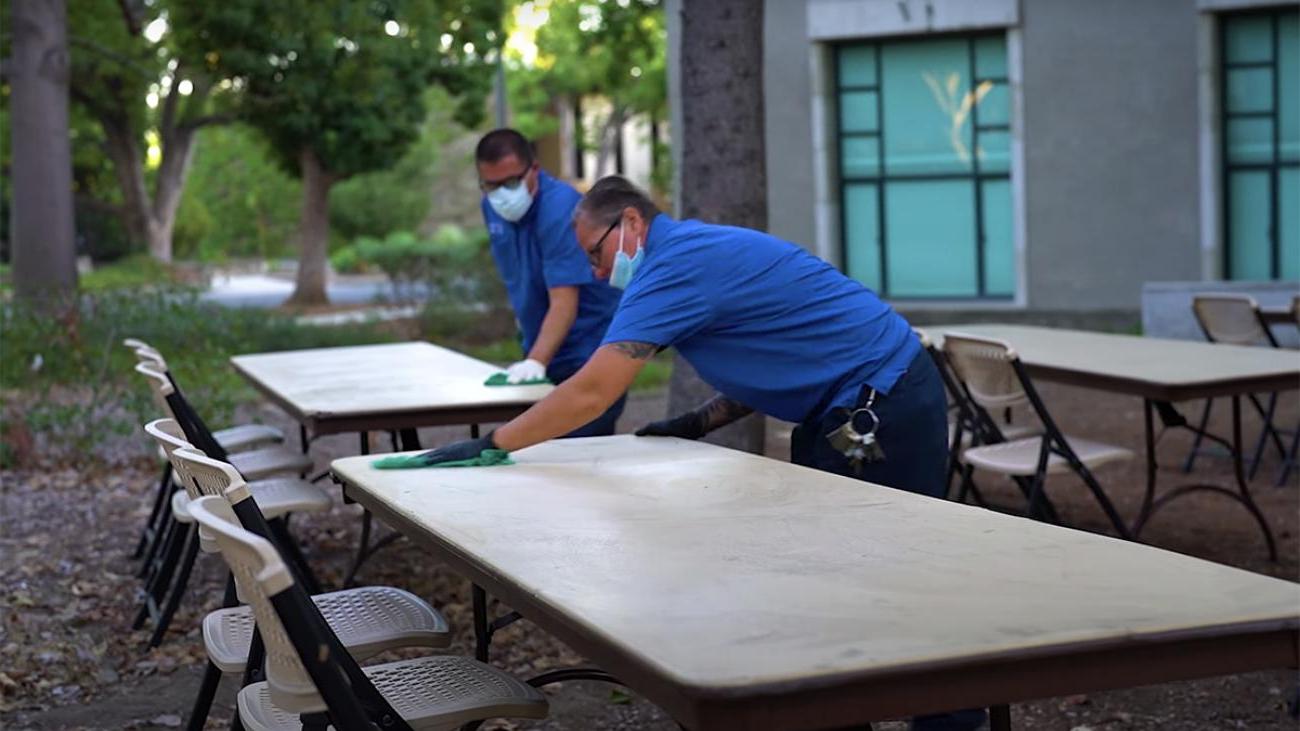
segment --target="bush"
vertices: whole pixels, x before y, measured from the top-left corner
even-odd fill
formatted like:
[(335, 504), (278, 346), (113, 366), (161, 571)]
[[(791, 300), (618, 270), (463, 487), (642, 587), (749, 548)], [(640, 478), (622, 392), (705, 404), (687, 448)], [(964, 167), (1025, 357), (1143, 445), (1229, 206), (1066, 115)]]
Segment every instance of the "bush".
[(171, 288), (178, 280), (176, 273), (171, 267), (154, 259), (147, 254), (135, 254), (106, 265), (99, 266), (79, 278), (79, 286), (83, 291), (92, 292), (126, 289)]
[[(132, 371), (136, 358), (119, 343), (125, 337), (137, 337), (157, 347), (168, 359), (169, 368), (199, 412), (214, 429), (229, 423), (237, 406), (257, 397), (229, 366), (229, 356), (241, 353), (384, 342), (395, 339), (373, 324), (324, 327), (298, 325), (290, 316), (260, 310), (225, 308), (199, 301), (196, 293), (169, 287), (150, 291), (107, 291), (79, 296), (57, 316), (29, 310), (16, 303), (5, 304), (0, 311), (5, 357), (0, 360), (0, 390), (4, 395), (0, 429), (8, 445), (30, 442), (36, 452), (51, 459), (86, 459), (115, 445), (113, 437), (137, 432), (141, 424), (160, 415), (140, 377)], [(24, 457), (0, 451), (0, 463), (7, 465)]]

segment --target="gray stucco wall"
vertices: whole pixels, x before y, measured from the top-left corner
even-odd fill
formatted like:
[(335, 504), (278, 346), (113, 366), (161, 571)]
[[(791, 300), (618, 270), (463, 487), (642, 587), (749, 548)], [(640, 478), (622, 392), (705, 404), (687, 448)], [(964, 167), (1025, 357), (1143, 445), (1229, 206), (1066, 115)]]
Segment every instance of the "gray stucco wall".
[(768, 197), (768, 231), (777, 236), (815, 251), (814, 191), (812, 151), (812, 97), (810, 77), (810, 56), (812, 48), (807, 38), (807, 11), (804, 3), (786, 0), (766, 3), (764, 10), (764, 99), (766, 134), (766, 166)]
[(1144, 280), (1200, 279), (1198, 204), (1197, 11), (1194, 0), (1139, 2), (1128, 0), (1026, 0), (1022, 6), (1025, 171), (1027, 227), (1028, 304), (1031, 308), (1078, 309), (1137, 308)]

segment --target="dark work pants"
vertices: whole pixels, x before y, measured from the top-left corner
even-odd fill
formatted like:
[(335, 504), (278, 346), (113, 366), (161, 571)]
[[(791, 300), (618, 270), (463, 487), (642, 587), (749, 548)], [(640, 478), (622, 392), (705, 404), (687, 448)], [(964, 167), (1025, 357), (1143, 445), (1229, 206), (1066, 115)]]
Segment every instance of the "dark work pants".
[[(855, 471), (846, 457), (832, 448), (825, 436), (842, 425), (848, 414), (844, 409), (833, 409), (831, 413), (813, 422), (806, 422), (794, 428), (791, 444), (791, 461), (797, 464), (878, 484), (939, 498), (945, 493), (948, 446), (946, 398), (941, 379), (930, 356), (922, 349), (888, 395), (878, 395), (872, 409), (881, 422), (876, 434), (885, 456), (883, 461), (863, 464), (860, 471)], [(978, 728), (986, 718), (985, 709), (971, 709), (914, 718), (911, 727), (916, 731), (967, 731)], [(870, 420), (860, 417), (854, 424), (860, 432), (868, 427)], [(856, 405), (864, 404), (871, 388), (864, 387)]]
[[(614, 433), (617, 421), (625, 406), (626, 400), (626, 393), (602, 414), (587, 424), (567, 434), (562, 438), (601, 436), (608, 436)], [(568, 379), (582, 367), (582, 363), (569, 365), (553, 366), (547, 369), (547, 375), (550, 380), (557, 385)]]

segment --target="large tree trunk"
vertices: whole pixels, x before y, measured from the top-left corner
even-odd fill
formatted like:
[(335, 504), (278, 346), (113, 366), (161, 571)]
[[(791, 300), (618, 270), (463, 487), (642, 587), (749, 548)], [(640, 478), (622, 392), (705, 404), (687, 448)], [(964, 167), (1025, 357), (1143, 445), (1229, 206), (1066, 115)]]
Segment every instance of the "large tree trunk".
[(113, 169), (123, 196), (122, 221), (132, 241), (137, 243), (149, 241), (149, 222), (151, 207), (144, 172), (143, 153), (139, 138), (124, 115), (117, 119), (99, 118), (100, 124), (105, 134), (105, 150), (113, 165)]
[(12, 54), (8, 70), (11, 99), (11, 178), (14, 182), (11, 212), (11, 245), (15, 294), (23, 300), (52, 302), (72, 294), (76, 290), (75, 234), (68, 110), (68, 57), (66, 41), (66, 8), (63, 0), (12, 0)]
[[(752, 0), (682, 0), (680, 55), (682, 129), (677, 138), (682, 144), (681, 190), (677, 191), (681, 217), (765, 230), (767, 223), (763, 104), (763, 3)], [(679, 413), (698, 405), (714, 393), (678, 355), (670, 384), (669, 413)], [(764, 447), (764, 417), (757, 414), (711, 434), (707, 441), (760, 454)]]
[(300, 223), (300, 254), (295, 289), (287, 303), (299, 305), (314, 305), (329, 303), (326, 288), (328, 253), (328, 196), (331, 187), (336, 180), (323, 166), (311, 148), (304, 148), (300, 155), (300, 161), (303, 184), (303, 200)]
[(149, 212), (149, 224), (147, 232), (147, 240), (151, 256), (158, 261), (171, 263), (173, 256), (173, 245), (172, 236), (185, 182), (194, 153), (196, 137), (196, 130), (186, 127), (178, 127), (169, 133), (165, 131), (162, 140), (162, 159), (157, 175), (154, 200)]

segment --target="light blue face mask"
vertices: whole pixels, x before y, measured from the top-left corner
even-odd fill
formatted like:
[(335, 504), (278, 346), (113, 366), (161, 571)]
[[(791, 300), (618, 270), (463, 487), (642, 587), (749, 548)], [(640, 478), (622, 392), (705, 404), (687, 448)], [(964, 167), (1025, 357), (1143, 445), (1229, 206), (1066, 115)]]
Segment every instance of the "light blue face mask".
[(644, 257), (644, 249), (638, 239), (636, 253), (630, 257), (623, 252), (623, 227), (620, 223), (619, 242), (609, 280), (610, 286), (622, 290), (626, 288), (640, 265)]
[(529, 192), (527, 181), (521, 178), (518, 184), (514, 187), (500, 186), (486, 195), (489, 204), (500, 217), (512, 223), (521, 219), (528, 212), (533, 200), (533, 195)]

